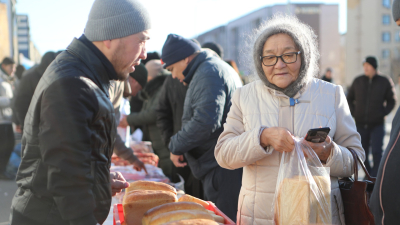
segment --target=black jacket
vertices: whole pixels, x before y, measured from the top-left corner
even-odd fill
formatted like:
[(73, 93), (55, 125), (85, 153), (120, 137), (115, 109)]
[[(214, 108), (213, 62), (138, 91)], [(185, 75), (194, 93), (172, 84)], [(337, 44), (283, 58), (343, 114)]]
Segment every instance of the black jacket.
[(372, 126), (383, 124), (385, 116), (390, 113), (393, 108), (395, 104), (394, 88), (392, 82), (387, 78), (383, 76), (377, 75), (373, 76), (372, 80), (365, 75), (361, 75), (355, 79), (349, 90), (347, 95), (347, 99), (350, 109), (352, 115), (355, 119), (357, 126)]
[(67, 49), (59, 55), (47, 69), (40, 81), (36, 89), (26, 117), (22, 141), (23, 158), (16, 178), (18, 187), (12, 203), (13, 210), (40, 224), (75, 225), (90, 225), (104, 222), (109, 212), (111, 203), (110, 168), (111, 158), (116, 131), (116, 124), (113, 107), (108, 96), (110, 75), (103, 61), (86, 45), (80, 40), (74, 39)]
[(182, 125), (183, 107), (187, 90), (187, 86), (183, 85), (178, 79), (174, 79), (172, 76), (168, 76), (165, 81), (161, 91), (158, 107), (156, 108), (157, 118), (157, 125), (161, 132), (163, 141), (167, 147), (171, 137), (175, 134), (181, 129)]
[(205, 175), (215, 168), (219, 166), (214, 155), (214, 150), (218, 137), (222, 133), (224, 124), (231, 105), (231, 97), (236, 88), (241, 86), (241, 82), (238, 75), (231, 66), (209, 51), (202, 51), (191, 61), (183, 72), (185, 76), (184, 82), (189, 84), (184, 104), (182, 123), (182, 129), (172, 137), (169, 144), (169, 148), (172, 153), (176, 155), (185, 155), (193, 174), (198, 179), (203, 179)]
[(170, 178), (174, 182), (178, 182), (179, 180), (174, 170), (174, 166), (170, 158), (170, 153), (167, 147), (162, 140), (160, 129), (156, 126), (156, 112), (155, 110), (158, 105), (162, 87), (164, 82), (167, 77), (166, 75), (162, 75), (156, 77), (152, 80), (147, 83), (142, 91), (139, 92), (139, 96), (143, 101), (143, 107), (140, 112), (132, 113), (127, 117), (127, 121), (129, 125), (135, 128), (138, 126), (141, 126), (143, 131), (143, 141), (151, 141), (154, 152), (160, 158), (158, 166), (163, 170), (164, 174)]
[(16, 114), (17, 122), (23, 129), (25, 117), (28, 111), (29, 105), (30, 103), (37, 85), (40, 79), (49, 65), (56, 57), (56, 53), (52, 52), (47, 52), (42, 58), (41, 63), (35, 66), (24, 72), (23, 76), (20, 81), (16, 94), (14, 102), (14, 113)]
[(376, 225), (386, 224), (384, 225), (398, 224), (400, 220), (400, 204), (399, 183), (400, 185), (399, 176), (400, 154), (400, 111), (398, 110), (393, 120), (391, 133), (389, 142), (386, 149), (383, 154), (379, 167), (374, 189), (369, 204), (375, 220)]

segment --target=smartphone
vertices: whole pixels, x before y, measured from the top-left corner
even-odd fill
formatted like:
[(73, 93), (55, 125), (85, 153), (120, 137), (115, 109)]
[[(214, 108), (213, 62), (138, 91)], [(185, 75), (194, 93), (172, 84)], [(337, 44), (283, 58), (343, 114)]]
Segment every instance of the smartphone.
[(324, 127), (322, 128), (317, 128), (309, 129), (305, 137), (305, 140), (311, 142), (315, 143), (319, 143), (324, 142), (326, 138), (330, 131), (330, 128), (328, 127)]

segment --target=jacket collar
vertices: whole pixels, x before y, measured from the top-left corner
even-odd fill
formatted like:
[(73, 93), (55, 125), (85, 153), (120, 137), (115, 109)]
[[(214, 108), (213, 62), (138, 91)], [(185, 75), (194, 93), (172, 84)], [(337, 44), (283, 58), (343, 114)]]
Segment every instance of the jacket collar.
[(210, 52), (205, 50), (203, 50), (188, 64), (187, 68), (183, 71), (183, 76), (184, 74), (185, 78), (183, 81), (188, 84), (190, 83), (196, 71), (200, 64), (209, 59), (212, 57), (216, 57)]
[(97, 84), (106, 95), (108, 97), (110, 93), (108, 92), (110, 84), (110, 76), (108, 75), (108, 71), (105, 67), (103, 63), (96, 54), (81, 41), (75, 38), (74, 39), (71, 44), (67, 47), (67, 51), (71, 54), (80, 59), (89, 69), (91, 73), (87, 74), (88, 78)]

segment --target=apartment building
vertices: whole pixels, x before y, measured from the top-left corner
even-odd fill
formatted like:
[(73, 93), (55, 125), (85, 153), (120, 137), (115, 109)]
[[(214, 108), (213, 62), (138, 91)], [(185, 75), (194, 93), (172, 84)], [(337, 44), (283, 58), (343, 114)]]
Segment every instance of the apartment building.
[(392, 0), (348, 0), (347, 19), (346, 50), (346, 83), (350, 85), (355, 77), (363, 73), (362, 61), (368, 56), (375, 56), (378, 60), (379, 65), (378, 70), (381, 74), (391, 77), (396, 81), (400, 74), (400, 29), (392, 19), (391, 10)]
[(248, 60), (242, 57), (249, 57), (244, 53), (248, 51), (247, 41), (250, 34), (265, 21), (272, 17), (276, 13), (284, 13), (296, 16), (301, 21), (311, 26), (318, 37), (319, 45), (321, 56), (320, 62), (321, 74), (329, 67), (333, 69), (333, 74), (335, 83), (341, 84), (343, 79), (344, 70), (343, 63), (344, 60), (341, 45), (341, 37), (339, 33), (339, 9), (337, 4), (291, 4), (287, 5), (279, 5), (267, 6), (246, 15), (214, 29), (197, 36), (197, 40), (202, 44), (206, 42), (214, 42), (220, 44), (224, 50), (224, 59), (230, 59), (236, 61), (242, 74), (249, 75), (247, 68)]

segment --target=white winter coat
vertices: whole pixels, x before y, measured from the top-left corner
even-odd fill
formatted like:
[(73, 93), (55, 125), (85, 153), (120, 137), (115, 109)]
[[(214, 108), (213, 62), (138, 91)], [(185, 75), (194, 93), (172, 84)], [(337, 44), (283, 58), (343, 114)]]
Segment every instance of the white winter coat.
[(304, 137), (310, 128), (327, 127), (331, 128), (329, 135), (335, 144), (325, 166), (330, 167), (331, 185), (332, 220), (334, 224), (344, 224), (343, 205), (338, 184), (338, 177), (344, 177), (352, 175), (353, 158), (347, 148), (355, 150), (362, 160), (366, 157), (362, 148), (360, 136), (357, 131), (341, 86), (334, 85), (317, 79), (313, 79), (293, 97), (298, 100), (294, 106), (290, 106), (289, 97), (280, 92), (267, 87), (260, 81), (253, 82), (237, 90), (232, 99), (232, 105), (225, 124), (223, 132), (220, 136), (215, 149), (215, 156), (220, 166), (229, 169), (243, 168), (242, 186), (239, 198), (237, 220), (237, 224), (258, 224), (262, 225), (273, 224), (272, 202), (274, 196), (281, 154), (270, 146), (266, 150), (260, 146), (260, 131), (262, 127), (285, 127), (295, 136)]

